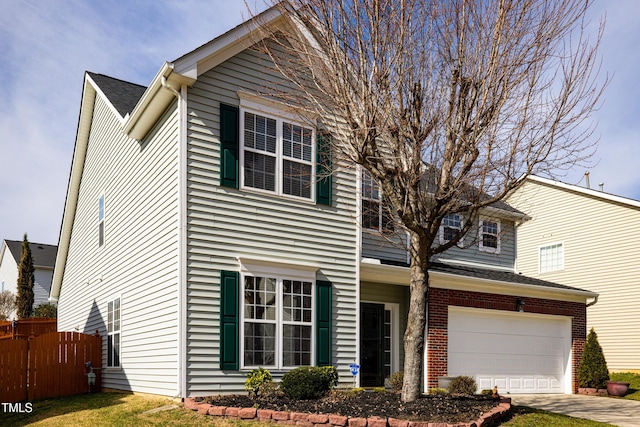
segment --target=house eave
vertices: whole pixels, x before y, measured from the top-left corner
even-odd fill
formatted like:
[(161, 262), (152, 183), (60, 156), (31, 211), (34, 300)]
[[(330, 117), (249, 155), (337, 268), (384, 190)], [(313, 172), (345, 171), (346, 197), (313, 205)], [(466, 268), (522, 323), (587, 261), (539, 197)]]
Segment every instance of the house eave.
[[(431, 287), (436, 288), (488, 293), (494, 294), (558, 300), (585, 303), (590, 299), (594, 299), (599, 295), (593, 292), (575, 289), (568, 289), (547, 287), (481, 278), (434, 271), (429, 271), (429, 282)], [(369, 262), (360, 262), (360, 277), (362, 282), (371, 282), (410, 286), (410, 268), (406, 267), (381, 264)]]

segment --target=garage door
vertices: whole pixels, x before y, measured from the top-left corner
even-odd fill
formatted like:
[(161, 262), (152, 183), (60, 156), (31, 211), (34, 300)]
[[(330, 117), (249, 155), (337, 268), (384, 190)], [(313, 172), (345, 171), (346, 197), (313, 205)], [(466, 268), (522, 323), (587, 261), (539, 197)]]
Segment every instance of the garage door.
[(500, 393), (563, 393), (571, 388), (570, 383), (571, 373), (569, 360), (570, 356), (570, 319), (566, 317), (535, 315), (524, 313), (471, 309), (450, 306), (448, 317), (448, 376), (468, 375), (475, 378), (480, 389), (492, 389), (496, 384)]

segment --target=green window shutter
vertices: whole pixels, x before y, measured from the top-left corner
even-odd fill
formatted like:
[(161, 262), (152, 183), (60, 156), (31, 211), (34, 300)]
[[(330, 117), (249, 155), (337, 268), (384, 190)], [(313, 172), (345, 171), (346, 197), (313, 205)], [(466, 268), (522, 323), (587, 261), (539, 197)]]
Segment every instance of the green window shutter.
[(316, 366), (327, 366), (332, 365), (332, 285), (330, 281), (317, 281), (316, 282)]
[(331, 135), (324, 133), (318, 133), (316, 140), (317, 145), (316, 149), (317, 153), (316, 158), (316, 203), (324, 205), (331, 206), (332, 202), (332, 167), (331, 144)]
[(220, 127), (221, 151), (220, 156), (221, 160), (220, 169), (220, 181), (222, 186), (239, 188), (239, 108), (220, 103)]
[(221, 295), (220, 318), (220, 368), (223, 370), (239, 370), (239, 284), (240, 276), (238, 272), (221, 271)]

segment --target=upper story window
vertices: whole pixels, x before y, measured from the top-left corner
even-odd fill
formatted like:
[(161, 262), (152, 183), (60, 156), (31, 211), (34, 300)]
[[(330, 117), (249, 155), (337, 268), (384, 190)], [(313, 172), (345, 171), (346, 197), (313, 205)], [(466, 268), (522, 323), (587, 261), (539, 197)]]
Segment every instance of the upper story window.
[(121, 344), (120, 334), (121, 336), (120, 298), (117, 298), (108, 302), (107, 325), (107, 367), (120, 367), (120, 352)]
[(98, 202), (98, 235), (99, 247), (103, 246), (105, 241), (105, 200), (104, 195), (101, 195)]
[[(439, 231), (439, 235), (440, 243), (444, 244), (452, 240), (463, 227), (463, 218), (461, 214), (455, 213), (457, 214), (449, 214), (444, 217), (441, 224)], [(463, 239), (461, 238), (457, 243), (458, 247), (463, 245)]]
[(498, 254), (500, 251), (500, 222), (494, 219), (480, 218), (479, 225), (479, 250), (485, 252)]
[(552, 245), (541, 246), (539, 249), (539, 272), (541, 273), (562, 270), (564, 269), (564, 252), (563, 243), (550, 244)]
[(283, 195), (312, 200), (314, 196), (314, 184), (313, 180), (314, 162), (314, 130), (286, 119), (257, 113), (247, 110), (243, 110), (241, 115), (242, 161), (242, 186)]
[(361, 198), (362, 204), (361, 211), (363, 229), (373, 230), (380, 232), (391, 230), (393, 226), (391, 219), (383, 204), (382, 194), (378, 184), (366, 169), (363, 168), (361, 175)]
[(313, 362), (313, 337), (312, 330), (314, 314), (313, 294), (314, 282), (306, 279), (274, 275), (276, 274), (252, 275), (245, 274), (243, 278), (242, 301), (242, 341), (243, 367), (265, 367), (278, 369), (299, 366), (310, 366)]

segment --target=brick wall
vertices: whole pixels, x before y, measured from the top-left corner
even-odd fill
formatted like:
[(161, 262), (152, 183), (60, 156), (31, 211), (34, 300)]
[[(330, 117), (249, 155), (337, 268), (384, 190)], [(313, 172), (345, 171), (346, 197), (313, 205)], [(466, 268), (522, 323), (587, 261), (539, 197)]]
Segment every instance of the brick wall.
[[(429, 379), (428, 388), (437, 387), (438, 377), (447, 376), (448, 320), (448, 306), (455, 306), (497, 310), (516, 311), (516, 296), (502, 295), (464, 291), (435, 288), (430, 288), (429, 292), (428, 323), (429, 324), (427, 342), (429, 357), (428, 375)], [(576, 373), (581, 358), (586, 335), (586, 305), (581, 303), (523, 297), (525, 311), (531, 313), (568, 316), (572, 318), (572, 373), (573, 393), (577, 392), (578, 387)]]

